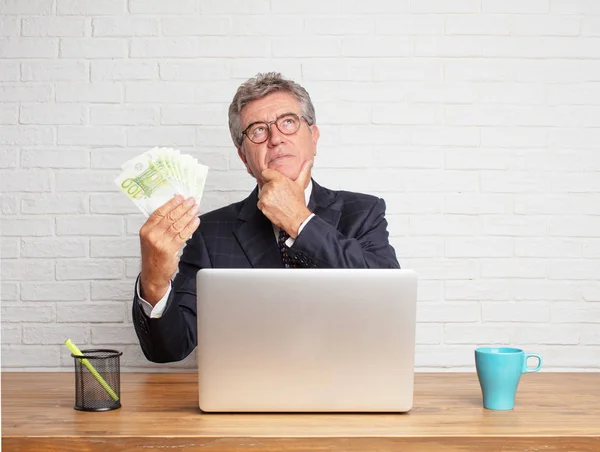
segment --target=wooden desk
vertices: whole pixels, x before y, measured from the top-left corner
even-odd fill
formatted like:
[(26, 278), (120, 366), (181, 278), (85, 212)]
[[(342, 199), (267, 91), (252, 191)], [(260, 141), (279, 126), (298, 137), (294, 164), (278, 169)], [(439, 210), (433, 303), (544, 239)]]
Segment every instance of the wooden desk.
[(203, 451), (330, 451), (399, 450), (411, 452), (438, 451), (600, 451), (600, 373), (543, 373), (523, 375), (514, 411), (489, 411), (482, 408), (480, 390), (475, 374), (416, 374), (414, 410), (407, 414), (204, 414), (198, 410), (196, 374), (122, 374), (121, 389), (122, 409), (109, 412), (93, 413), (74, 411), (74, 379), (72, 373), (2, 373), (2, 451), (97, 451), (170, 450)]

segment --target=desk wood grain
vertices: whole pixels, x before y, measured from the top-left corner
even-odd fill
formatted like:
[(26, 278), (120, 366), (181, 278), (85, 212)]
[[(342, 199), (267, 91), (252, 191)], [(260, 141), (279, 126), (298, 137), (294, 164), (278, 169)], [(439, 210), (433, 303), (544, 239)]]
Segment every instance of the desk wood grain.
[(524, 450), (565, 451), (600, 451), (600, 373), (541, 373), (524, 375), (520, 383), (515, 409), (511, 411), (491, 411), (483, 409), (476, 374), (416, 374), (414, 408), (409, 414), (209, 414), (199, 412), (197, 401), (197, 378), (195, 373), (147, 374), (140, 373), (122, 374), (121, 389), (122, 408), (112, 412), (93, 413), (74, 411), (74, 381), (72, 373), (5, 373), (2, 378), (2, 451), (117, 451), (183, 449), (187, 451), (303, 451), (307, 450), (330, 451), (401, 450), (411, 452), (436, 451), (520, 451)]

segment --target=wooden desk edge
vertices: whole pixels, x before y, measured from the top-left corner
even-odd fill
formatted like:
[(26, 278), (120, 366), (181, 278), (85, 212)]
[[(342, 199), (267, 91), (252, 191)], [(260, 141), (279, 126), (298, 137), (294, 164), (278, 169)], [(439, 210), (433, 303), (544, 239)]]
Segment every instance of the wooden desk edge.
[(116, 452), (129, 452), (133, 450), (144, 449), (185, 448), (186, 451), (197, 452), (263, 451), (272, 452), (304, 452), (308, 450), (324, 450), (338, 452), (382, 451), (427, 452), (442, 450), (449, 452), (497, 452), (501, 446), (503, 452), (516, 452), (534, 447), (549, 452), (567, 451), (596, 452), (600, 449), (600, 434), (596, 436), (502, 436), (498, 437), (480, 436), (384, 437), (236, 437), (229, 436), (213, 437), (164, 437), (116, 436), (61, 437), (58, 444), (57, 437), (2, 437), (2, 449), (11, 452), (36, 452), (40, 451), (91, 452), (110, 450)]

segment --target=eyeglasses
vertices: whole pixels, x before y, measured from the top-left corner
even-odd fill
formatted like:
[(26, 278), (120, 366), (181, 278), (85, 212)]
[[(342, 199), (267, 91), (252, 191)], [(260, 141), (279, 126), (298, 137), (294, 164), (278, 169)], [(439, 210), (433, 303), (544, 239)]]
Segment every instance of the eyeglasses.
[(301, 123), (300, 118), (304, 119), (310, 126), (310, 122), (302, 115), (298, 115), (294, 113), (285, 113), (276, 118), (274, 121), (268, 122), (255, 122), (250, 124), (242, 133), (242, 140), (244, 135), (246, 135), (250, 141), (256, 144), (264, 143), (270, 137), (271, 131), (271, 125), (275, 124), (278, 130), (285, 135), (293, 135), (299, 130)]

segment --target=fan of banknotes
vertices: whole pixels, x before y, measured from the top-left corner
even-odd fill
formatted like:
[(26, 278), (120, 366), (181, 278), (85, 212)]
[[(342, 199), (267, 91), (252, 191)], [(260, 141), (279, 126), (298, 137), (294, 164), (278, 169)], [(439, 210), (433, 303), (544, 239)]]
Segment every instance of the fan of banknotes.
[(188, 197), (194, 197), (199, 205), (201, 199), (209, 167), (198, 163), (196, 159), (189, 155), (181, 154), (179, 150), (169, 148), (155, 147), (146, 152), (124, 163), (121, 167), (123, 171), (115, 181), (120, 190), (148, 217), (158, 208), (178, 194)]

